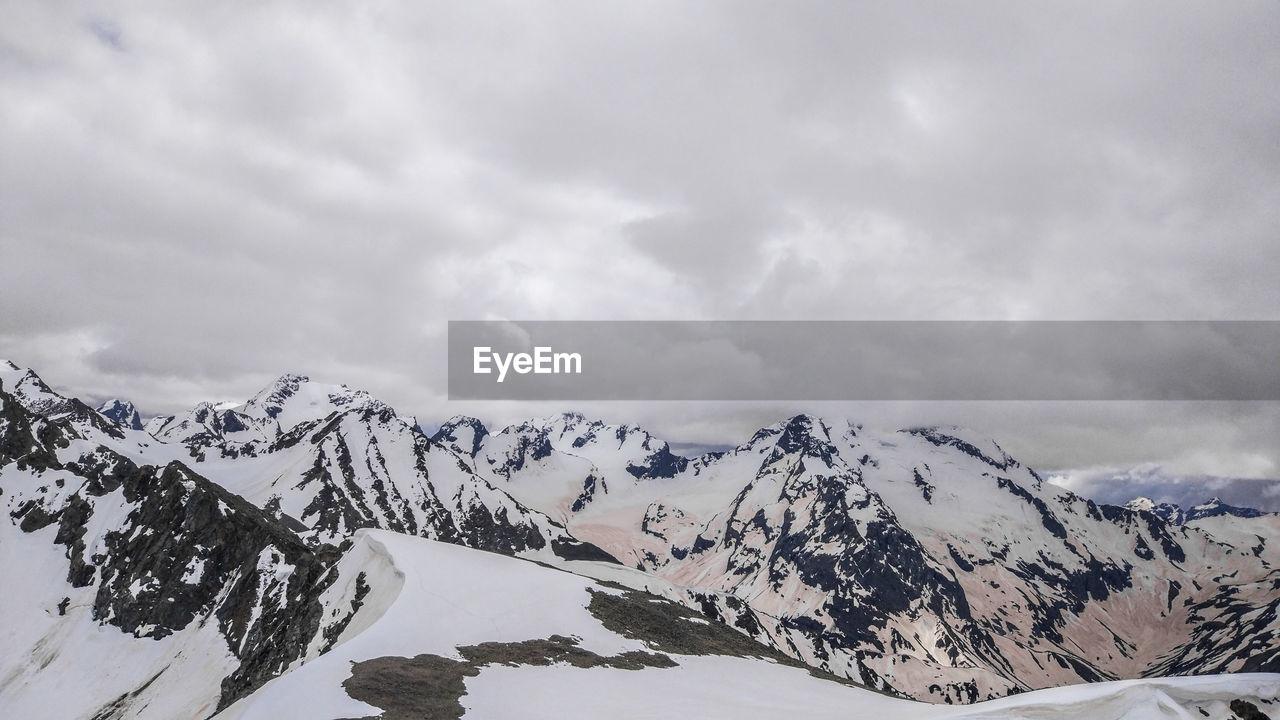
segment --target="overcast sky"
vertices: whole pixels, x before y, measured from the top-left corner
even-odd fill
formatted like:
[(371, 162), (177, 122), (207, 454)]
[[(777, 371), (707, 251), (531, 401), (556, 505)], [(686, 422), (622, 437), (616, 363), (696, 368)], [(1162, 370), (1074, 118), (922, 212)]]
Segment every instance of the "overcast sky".
[[(1275, 2), (1001, 3), (572, 3), (91, 3), (0, 0), (0, 353), (82, 398), (131, 397), (147, 413), (173, 412), (202, 399), (243, 399), (286, 370), (366, 388), (408, 413), (438, 419), (464, 410), (496, 423), (567, 407), (445, 402), (444, 338), (449, 319), (1280, 319), (1280, 5)], [(634, 403), (579, 408), (615, 421), (643, 421), (668, 438), (733, 443), (796, 408), (888, 426), (938, 421), (978, 426), (1042, 469), (1157, 463), (1172, 471), (1262, 478), (1280, 475), (1280, 411), (1274, 403), (722, 405)]]

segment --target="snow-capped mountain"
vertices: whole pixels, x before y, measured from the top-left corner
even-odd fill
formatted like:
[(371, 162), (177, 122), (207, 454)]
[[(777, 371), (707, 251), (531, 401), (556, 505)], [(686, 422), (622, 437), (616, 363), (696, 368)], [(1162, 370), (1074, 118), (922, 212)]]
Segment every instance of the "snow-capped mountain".
[(1179, 525), (1183, 524), (1186, 514), (1184, 510), (1176, 504), (1156, 501), (1144, 496), (1136, 498), (1126, 503), (1123, 507), (1135, 512), (1146, 512), (1156, 515), (1170, 524)]
[(413, 718), (430, 717), (526, 718), (553, 720), (597, 720), (604, 717), (687, 717), (746, 720), (786, 717), (829, 719), (870, 716), (909, 720), (1122, 717), (1167, 718), (1231, 718), (1231, 707), (1276, 710), (1280, 676), (1263, 674), (1128, 681), (1035, 692), (960, 708), (914, 702), (868, 691), (812, 670), (682, 606), (646, 594), (513, 559), (382, 531), (360, 531), (338, 570), (343, 577), (364, 569), (368, 590), (360, 609), (333, 651), (273, 681), (226, 709), (219, 717), (228, 720), (361, 717)]
[(85, 435), (61, 405), (40, 405), (57, 413), (48, 416), (33, 412), (0, 382), (0, 488), (8, 522), (0, 523), (0, 561), (9, 580), (0, 607), (5, 651), (0, 661), (0, 706), (5, 717), (204, 717), (250, 691), (303, 655), (341, 616), (339, 602), (322, 605), (318, 596), (332, 585), (325, 556), (337, 554), (332, 547), (311, 548), (247, 502), (179, 464), (141, 465)]
[[(812, 664), (877, 687), (928, 699), (969, 702), (1021, 690), (1211, 666), (1221, 671), (1278, 668), (1280, 651), (1266, 647), (1277, 632), (1276, 616), (1261, 612), (1238, 634), (1195, 634), (1250, 610), (1269, 608), (1280, 573), (1258, 538), (1238, 544), (1199, 528), (1174, 526), (1151, 514), (1093, 503), (1047, 483), (991, 441), (954, 428), (913, 429), (885, 435), (801, 415), (763, 430), (735, 450), (680, 463), (658, 462), (664, 473), (629, 472), (665, 448), (633, 429), (619, 436), (572, 415), (483, 433), (469, 420), (470, 438), (481, 437), (474, 468), (564, 523), (570, 532), (629, 564), (676, 584), (710, 590), (742, 599), (762, 621), (755, 635)], [(645, 440), (629, 447), (613, 439), (634, 434)]]
[[(7, 576), (28, 578), (0, 604), (5, 652), (0, 665), (0, 716), (33, 716), (55, 696), (70, 717), (280, 717), (289, 703), (312, 697), (334, 718), (376, 713), (389, 690), (376, 677), (436, 678), (455, 694), (430, 700), (496, 718), (513, 712), (496, 686), (512, 682), (565, 717), (592, 716), (618, 698), (642, 698), (674, 683), (666, 697), (710, 716), (745, 716), (714, 698), (750, 698), (771, 712), (821, 717), (880, 702), (891, 717), (944, 717), (944, 712), (840, 685), (839, 680), (918, 700), (967, 704), (1026, 690), (1123, 678), (1280, 670), (1280, 515), (1237, 516), (1219, 502), (1176, 525), (1149, 508), (1098, 505), (1046, 482), (989, 439), (955, 428), (915, 428), (887, 434), (802, 414), (764, 429), (730, 451), (686, 459), (644, 429), (564, 414), (491, 431), (474, 418), (454, 417), (427, 438), (417, 422), (363, 392), (287, 374), (244, 403), (205, 404), (137, 431), (52, 390), (31, 371), (0, 363), (0, 494), (9, 522), (0, 524), (0, 561)], [(1231, 699), (1265, 704), (1278, 676), (1246, 680), (1151, 681), (976, 704), (970, 717), (1035, 715), (1035, 698), (1119, 714), (1131, 705), (1226, 718)], [(555, 695), (579, 680), (565, 665), (607, 673), (608, 692)], [(82, 693), (58, 695), (69, 676), (93, 678)], [(641, 628), (616, 624), (630, 615), (646, 618)], [(787, 665), (810, 667), (818, 676), (797, 675)], [(699, 647), (669, 643), (702, 636)]]
[(528, 421), (491, 434), (479, 420), (465, 417), (454, 417), (433, 435), (433, 439), (474, 460), (471, 466), (478, 474), (503, 488), (522, 501), (563, 522), (581, 512), (599, 495), (616, 494), (649, 480), (674, 477), (686, 468), (688, 459), (672, 454), (667, 444), (638, 427), (611, 425), (598, 421), (589, 421), (580, 414), (568, 413), (555, 417)]
[(1150, 512), (1173, 524), (1179, 525), (1209, 517), (1228, 516), (1240, 518), (1256, 518), (1269, 514), (1260, 510), (1229, 505), (1216, 496), (1205, 502), (1185, 510), (1181, 507), (1172, 503), (1159, 503), (1147, 497), (1138, 497), (1126, 503), (1125, 507), (1131, 510)]
[(139, 413), (132, 402), (117, 399), (111, 399), (101, 404), (97, 409), (100, 414), (119, 425), (135, 430), (143, 430), (144, 426)]
[(421, 434), (412, 418), (401, 418), (393, 409), (363, 391), (311, 382), (305, 377), (286, 374), (243, 404), (218, 408), (208, 402), (151, 429), (156, 438), (185, 448), (192, 467), (252, 502), (316, 542), (339, 542), (361, 528), (381, 528), (489, 550), (549, 558), (608, 558), (599, 549), (576, 541), (561, 525), (473, 472), (461, 456)]
[(107, 419), (77, 399), (65, 397), (55, 392), (32, 370), (21, 368), (7, 360), (0, 360), (0, 380), (15, 403), (36, 414), (54, 420), (63, 420), (77, 427), (82, 433), (118, 439), (123, 438), (124, 434), (116, 423)]
[(289, 430), (303, 424), (318, 421), (337, 411), (366, 409), (383, 410), (390, 409), (364, 391), (351, 389), (344, 385), (328, 385), (310, 382), (309, 377), (291, 374), (282, 376), (244, 403), (202, 403), (181, 415), (153, 419), (146, 429), (159, 440), (190, 445), (218, 446), (220, 450), (233, 453), (250, 452), (275, 440)]

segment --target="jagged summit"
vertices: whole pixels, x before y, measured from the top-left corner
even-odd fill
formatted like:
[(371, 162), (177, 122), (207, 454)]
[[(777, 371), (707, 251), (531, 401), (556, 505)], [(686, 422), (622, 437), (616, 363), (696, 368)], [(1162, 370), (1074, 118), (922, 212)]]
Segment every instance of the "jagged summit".
[(274, 418), (282, 411), (283, 405), (301, 389), (303, 385), (310, 382), (310, 378), (304, 375), (294, 374), (285, 374), (278, 378), (245, 403), (245, 407), (259, 407), (270, 417)]
[(436, 432), (431, 435), (431, 439), (452, 449), (460, 454), (475, 458), (489, 432), (484, 423), (475, 418), (462, 415), (455, 415), (445, 422)]
[(1124, 507), (1135, 512), (1145, 512), (1153, 514), (1174, 525), (1182, 525), (1186, 519), (1186, 512), (1176, 504), (1157, 502), (1148, 497), (1141, 496), (1126, 503)]
[(103, 436), (118, 439), (123, 435), (119, 427), (76, 398), (65, 396), (55, 391), (31, 369), (24, 368), (5, 360), (0, 367), (0, 386), (28, 411), (49, 419), (66, 420), (75, 426), (80, 433), (96, 437)]
[[(72, 414), (36, 414), (8, 389), (11, 378), (35, 399), (66, 400), (17, 368), (0, 367), (0, 501), (7, 513), (6, 558), (54, 556), (68, 581), (46, 582), (27, 616), (40, 618), (42, 633), (61, 621), (60, 602), (76, 622), (115, 618), (148, 639), (156, 625), (138, 606), (170, 597), (186, 610), (187, 584), (221, 603), (222, 592), (248, 599), (226, 619), (238, 644), (213, 676), (240, 665), (236, 651), (258, 609), (278, 620), (307, 603), (300, 616), (338, 622), (360, 605), (377, 608), (395, 588), (395, 573), (378, 572), (375, 545), (346, 542), (366, 528), (439, 540), (633, 581), (732, 626), (808, 665), (875, 688), (938, 702), (965, 703), (1024, 690), (1112, 678), (1280, 670), (1276, 595), (1278, 515), (1247, 523), (1231, 518), (1221, 500), (1197, 506), (1208, 517), (1179, 527), (1156, 515), (1151, 500), (1125, 508), (1096, 504), (1049, 483), (979, 432), (937, 427), (881, 432), (801, 413), (773, 424), (730, 451), (688, 460), (643, 428), (567, 413), (510, 425), (492, 434), (477, 418), (454, 416), (428, 439), (412, 420), (358, 391), (287, 374), (235, 406), (203, 403), (176, 418), (151, 422), (164, 442), (147, 442), (87, 411), (126, 440), (80, 430)], [(258, 680), (355, 635), (368, 624), (353, 620), (349, 634), (343, 627), (252, 670)], [(233, 515), (264, 532), (264, 542), (244, 547), (218, 525)], [(332, 596), (312, 579), (330, 576), (307, 558), (353, 563)], [(287, 547), (297, 549), (297, 562), (271, 557)], [(108, 696), (122, 697), (147, 680), (143, 677)], [(152, 510), (140, 486), (161, 494)], [(185, 632), (160, 611), (173, 636)], [(223, 542), (238, 551), (224, 564)], [(38, 635), (14, 646), (37, 648)]]
[(313, 382), (305, 375), (286, 374), (271, 382), (244, 403), (200, 403), (185, 413), (146, 424), (146, 430), (159, 440), (189, 444), (226, 441), (238, 444), (267, 444), (297, 427), (324, 419), (333, 413), (354, 410), (394, 413), (388, 406), (365, 391), (351, 388), (345, 385), (333, 385)]
[(135, 430), (143, 430), (144, 426), (139, 413), (132, 402), (114, 398), (104, 402), (97, 408), (98, 412), (108, 419), (122, 426)]
[(1220, 498), (1215, 496), (1206, 502), (1188, 509), (1186, 513), (1186, 521), (1188, 522), (1202, 518), (1222, 516), (1231, 516), (1243, 518), (1251, 518), (1260, 517), (1269, 513), (1252, 508), (1234, 506), (1224, 502)]
[(829, 456), (831, 451), (832, 427), (822, 420), (803, 414), (798, 414), (785, 422), (777, 441), (778, 448), (784, 452), (793, 452), (802, 451), (810, 455)]
[(18, 366), (11, 362), (5, 360), (4, 367), (0, 369), (0, 382), (3, 382), (5, 388), (17, 400), (30, 410), (39, 414), (51, 414), (65, 412), (70, 409), (70, 399), (55, 392), (32, 370)]
[(1243, 518), (1256, 518), (1269, 514), (1263, 511), (1252, 508), (1234, 506), (1226, 503), (1216, 496), (1208, 501), (1186, 509), (1172, 503), (1159, 503), (1143, 495), (1126, 503), (1125, 507), (1131, 510), (1149, 512), (1174, 525), (1181, 525), (1205, 518), (1228, 516)]
[(366, 391), (339, 384), (313, 383), (307, 375), (287, 374), (278, 378), (242, 405), (237, 407), (237, 411), (248, 416), (264, 420), (268, 419), (277, 421), (282, 430), (286, 430), (304, 421), (327, 415), (326, 411), (356, 409), (383, 409), (388, 407)]

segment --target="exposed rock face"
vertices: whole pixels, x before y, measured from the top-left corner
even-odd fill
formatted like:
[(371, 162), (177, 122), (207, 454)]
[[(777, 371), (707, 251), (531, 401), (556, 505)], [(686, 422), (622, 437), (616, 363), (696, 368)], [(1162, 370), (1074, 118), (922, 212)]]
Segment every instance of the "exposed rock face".
[(1149, 512), (1172, 524), (1180, 525), (1206, 518), (1226, 516), (1245, 518), (1256, 518), (1269, 514), (1260, 510), (1229, 505), (1216, 496), (1206, 502), (1186, 510), (1172, 503), (1158, 503), (1146, 497), (1138, 497), (1126, 503), (1125, 507), (1136, 512)]
[[(615, 559), (665, 582), (667, 596), (814, 667), (883, 691), (959, 704), (1051, 685), (1147, 675), (1279, 670), (1280, 537), (1271, 518), (1211, 502), (1173, 518), (1145, 505), (1101, 506), (1049, 484), (990, 440), (956, 428), (918, 428), (886, 434), (802, 415), (762, 429), (740, 447), (688, 460), (644, 430), (569, 414), (514, 425), (492, 433), (474, 418), (453, 418), (428, 439), (413, 421), (360, 391), (287, 375), (239, 406), (203, 404), (187, 413), (146, 425), (160, 443), (54, 392), (32, 374), (12, 367), (0, 374), (0, 499), (8, 514), (7, 537), (35, 538), (57, 554), (59, 594), (46, 610), (70, 618), (78, 613), (135, 638), (216, 644), (224, 665), (216, 705), (224, 705), (299, 661), (333, 647), (370, 590), (357, 579), (336, 580), (332, 570), (340, 545), (361, 528), (378, 528), (546, 562)], [(166, 680), (162, 668), (152, 684), (109, 700), (110, 713), (124, 714)]]
[[(329, 567), (338, 555), (332, 546), (312, 547), (254, 506), (176, 462), (163, 467), (139, 465), (105, 446), (87, 447), (85, 437), (66, 416), (55, 420), (31, 412), (0, 388), (0, 484), (7, 516), (5, 531), (42, 537), (63, 548), (64, 568), (50, 570), (65, 577), (66, 597), (58, 606), (61, 615), (73, 604), (88, 606), (88, 619), (132, 636), (157, 641), (182, 633), (185, 641), (229, 657), (225, 675), (219, 682), (219, 707), (247, 694), (303, 656), (320, 629), (325, 611), (318, 598), (332, 580)], [(104, 717), (125, 717), (147, 700), (145, 685), (134, 694), (103, 704)]]
[[(362, 527), (385, 529), (502, 553), (611, 560), (607, 553), (573, 537), (558, 522), (524, 504), (473, 471), (464, 447), (457, 451), (423, 435), (413, 420), (400, 417), (394, 410), (360, 390), (313, 383), (303, 376), (290, 375), (280, 378), (243, 405), (220, 408), (204, 403), (155, 433), (186, 446), (192, 466), (261, 507), (314, 543), (338, 543)], [(478, 444), (487, 434), (479, 423), (459, 418), (441, 428), (436, 437), (462, 437), (467, 429), (467, 443)]]
[(140, 414), (131, 402), (115, 399), (111, 399), (99, 406), (98, 412), (109, 420), (123, 427), (140, 431), (144, 429)]
[(919, 428), (883, 436), (801, 415), (758, 432), (745, 446), (690, 461), (669, 480), (628, 477), (626, 462), (597, 440), (565, 429), (592, 426), (578, 419), (525, 424), (489, 436), (476, 455), (476, 470), (518, 493), (534, 483), (562, 488), (559, 496), (525, 491), (529, 504), (562, 518), (570, 532), (634, 566), (676, 583), (742, 599), (759, 622), (750, 632), (812, 664), (881, 688), (935, 700), (965, 702), (1038, 687), (1152, 674), (1280, 669), (1272, 646), (1278, 625), (1270, 606), (1280, 574), (1269, 559), (1264, 529), (1237, 547), (1226, 537), (1174, 524), (1148, 511), (1097, 505), (1044, 481), (993, 442), (955, 428)]
[(445, 446), (466, 457), (474, 458), (478, 452), (488, 434), (488, 430), (481, 421), (475, 418), (464, 416), (455, 416), (447, 421), (431, 436), (432, 440)]

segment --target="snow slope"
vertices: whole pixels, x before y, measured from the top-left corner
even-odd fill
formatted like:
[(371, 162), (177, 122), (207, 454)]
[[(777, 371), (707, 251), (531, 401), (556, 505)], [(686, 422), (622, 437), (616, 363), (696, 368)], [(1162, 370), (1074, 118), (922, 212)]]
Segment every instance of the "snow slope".
[[(1147, 512), (1097, 505), (1044, 481), (990, 440), (958, 428), (917, 428), (894, 433), (872, 433), (852, 423), (800, 416), (764, 429), (734, 450), (681, 463), (653, 461), (667, 446), (639, 430), (588, 421), (572, 414), (487, 432), (473, 420), (455, 420), (441, 431), (475, 445), (475, 470), (558, 519), (576, 536), (671, 584), (743, 600), (760, 623), (753, 635), (813, 665), (880, 687), (938, 700), (966, 702), (1022, 690), (1151, 674), (1265, 670), (1280, 668), (1280, 621), (1269, 611), (1280, 577), (1273, 552), (1280, 543), (1265, 516), (1238, 527), (1219, 516), (1176, 527)], [(667, 472), (645, 472), (646, 463)]]
[[(990, 440), (957, 428), (916, 428), (888, 434), (802, 415), (763, 429), (733, 450), (686, 460), (645, 430), (569, 414), (521, 423), (492, 434), (473, 418), (453, 418), (429, 439), (416, 422), (360, 391), (285, 375), (245, 403), (200, 406), (175, 418), (147, 423), (159, 439), (55, 393), (32, 372), (0, 362), (0, 500), (9, 516), (0, 533), (0, 568), (33, 577), (29, 590), (0, 602), (8, 649), (0, 663), (0, 707), (34, 708), (70, 674), (87, 673), (104, 657), (125, 657), (61, 707), (69, 717), (199, 715), (243, 697), (282, 672), (360, 714), (379, 691), (368, 677), (430, 671), (475, 689), (508, 671), (500, 657), (523, 658), (509, 684), (574, 682), (585, 674), (611, 692), (590, 700), (597, 712), (622, 712), (613, 699), (651, 695), (652, 682), (699, 687), (711, 676), (746, 694), (733, 678), (792, 671), (795, 662), (875, 688), (933, 702), (966, 703), (1031, 689), (1134, 677), (1266, 671), (1280, 669), (1280, 576), (1276, 516), (1239, 517), (1210, 509), (1182, 526), (1142, 508), (1102, 507), (1045, 482)], [(659, 620), (694, 638), (707, 626), (726, 632), (705, 655), (684, 646), (660, 646), (610, 625), (597, 612), (604, 592), (628, 593), (563, 573), (540, 608), (544, 568), (459, 548), (441, 550), (410, 535), (534, 560), (673, 600)], [(1171, 686), (1133, 685), (1096, 700), (1127, 708), (1125, 696), (1172, 697), (1170, 708), (1196, 700), (1179, 680)], [(465, 696), (479, 714), (500, 712), (478, 691)], [(715, 689), (685, 698), (694, 707), (713, 707)], [(851, 690), (826, 678), (811, 697)], [(826, 712), (784, 692), (784, 706)]]
[(583, 545), (549, 516), (520, 502), (519, 498), (474, 473), (462, 456), (422, 435), (413, 418), (405, 418), (367, 393), (344, 386), (315, 383), (303, 376), (284, 375), (243, 404), (223, 407), (204, 402), (188, 412), (149, 427), (165, 451), (183, 459), (197, 471), (272, 514), (312, 542), (340, 542), (359, 528), (376, 527), (493, 550), (552, 560), (562, 557), (605, 557), (598, 549)]
[(323, 628), (317, 594), (330, 582), (322, 556), (248, 503), (178, 464), (140, 466), (106, 446), (92, 444), (98, 428), (77, 413), (35, 414), (0, 385), (0, 504), (6, 513), (0, 524), (0, 567), (8, 581), (0, 599), (0, 717), (119, 718), (203, 717), (282, 671)]
[[(1178, 718), (1193, 717), (1228, 718), (1227, 703), (1241, 697), (1269, 709), (1280, 691), (1280, 675), (1248, 675), (1113, 682), (1035, 692), (960, 708), (904, 700), (845, 685), (761, 658), (664, 653), (676, 666), (629, 669), (493, 662), (465, 680), (465, 693), (459, 699), (466, 718), (544, 718), (551, 720), (694, 717), (773, 720), (779, 717), (828, 718), (1134, 718)], [(364, 570), (376, 591), (356, 615), (364, 629), (347, 635), (332, 652), (302, 665), (216, 715), (219, 720), (296, 717), (318, 720), (379, 715), (380, 708), (351, 699), (342, 687), (356, 665), (377, 658), (411, 658), (425, 654), (460, 660), (459, 648), (487, 642), (510, 643), (561, 636), (577, 638), (579, 647), (602, 656), (654, 649), (642, 641), (613, 632), (588, 610), (592, 591), (616, 594), (620, 591), (571, 574), (516, 559), (377, 530), (361, 530), (344, 564), (343, 576)]]

